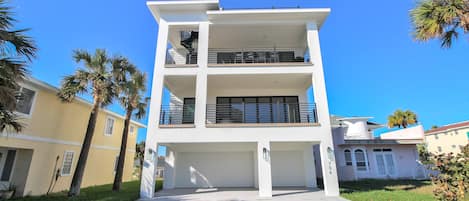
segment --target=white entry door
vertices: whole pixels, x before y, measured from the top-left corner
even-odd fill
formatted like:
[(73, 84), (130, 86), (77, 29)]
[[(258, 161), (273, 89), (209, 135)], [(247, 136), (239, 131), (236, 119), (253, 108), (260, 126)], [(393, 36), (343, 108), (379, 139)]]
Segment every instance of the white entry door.
[(377, 166), (377, 172), (379, 176), (391, 177), (395, 177), (396, 173), (396, 169), (395, 164), (394, 157), (391, 149), (375, 149), (373, 150), (375, 155)]

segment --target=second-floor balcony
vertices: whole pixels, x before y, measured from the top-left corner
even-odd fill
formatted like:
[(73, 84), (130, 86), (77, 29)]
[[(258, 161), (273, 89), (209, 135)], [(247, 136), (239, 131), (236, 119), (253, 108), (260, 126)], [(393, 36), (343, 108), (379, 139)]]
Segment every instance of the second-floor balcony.
[[(269, 103), (266, 98), (245, 98), (248, 102), (243, 102), (224, 104), (207, 104), (206, 111), (206, 123), (207, 127), (225, 127), (236, 126), (245, 127), (268, 126), (310, 126), (317, 125), (318, 121), (316, 107), (314, 103)], [(193, 127), (194, 121), (194, 113), (195, 105), (191, 103), (182, 105), (161, 105), (160, 126), (175, 127)]]

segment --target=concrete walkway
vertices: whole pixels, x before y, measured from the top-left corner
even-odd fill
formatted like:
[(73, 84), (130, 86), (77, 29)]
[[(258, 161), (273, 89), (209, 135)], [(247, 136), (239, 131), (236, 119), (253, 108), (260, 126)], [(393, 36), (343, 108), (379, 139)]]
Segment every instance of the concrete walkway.
[(347, 200), (340, 197), (326, 197), (321, 189), (301, 188), (274, 188), (272, 198), (259, 198), (257, 189), (251, 188), (211, 188), (207, 189), (168, 189), (157, 192), (155, 198), (151, 199), (151, 201), (255, 201), (259, 200), (286, 201), (322, 201), (320, 200), (329, 201), (345, 201)]

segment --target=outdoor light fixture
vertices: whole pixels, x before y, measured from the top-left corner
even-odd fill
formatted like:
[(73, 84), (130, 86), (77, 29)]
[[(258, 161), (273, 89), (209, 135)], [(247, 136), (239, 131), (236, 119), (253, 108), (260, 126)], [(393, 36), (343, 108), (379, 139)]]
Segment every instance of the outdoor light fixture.
[(264, 146), (263, 151), (263, 156), (264, 160), (268, 161), (269, 159), (269, 155), (268, 151)]

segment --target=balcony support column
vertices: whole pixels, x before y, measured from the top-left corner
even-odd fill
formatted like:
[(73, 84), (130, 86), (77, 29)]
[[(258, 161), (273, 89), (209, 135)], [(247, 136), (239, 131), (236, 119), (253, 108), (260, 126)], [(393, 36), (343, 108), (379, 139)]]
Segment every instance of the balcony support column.
[(194, 123), (197, 128), (205, 128), (205, 121), (207, 98), (207, 89), (208, 53), (209, 28), (209, 22), (201, 22), (199, 25), (198, 53), (197, 57), (198, 68), (196, 81), (195, 106)]
[(332, 135), (328, 105), (326, 89), (320, 48), (319, 31), (316, 23), (312, 22), (308, 22), (306, 25), (307, 35), (307, 40), (310, 58), (314, 66), (312, 77), (314, 99), (317, 105), (317, 109), (318, 121), (320, 125), (322, 137), (320, 145), (321, 165), (322, 165), (324, 188), (326, 196), (339, 196), (339, 190), (337, 172), (334, 154), (334, 147), (332, 139)]
[(264, 141), (258, 141), (257, 152), (257, 160), (258, 164), (257, 165), (258, 171), (257, 176), (258, 174), (258, 180), (259, 196), (262, 197), (272, 197), (272, 180), (271, 169), (270, 142), (266, 140)]
[(149, 117), (146, 138), (146, 144), (144, 158), (144, 164), (142, 168), (142, 176), (140, 190), (140, 198), (151, 198), (154, 196), (155, 188), (157, 165), (157, 156), (158, 146), (156, 138), (156, 133), (159, 122), (159, 117), (161, 110), (164, 73), (164, 69), (167, 45), (168, 33), (168, 23), (163, 19), (161, 19), (159, 25), (158, 37), (156, 49), (155, 62), (152, 84), (151, 98), (149, 110)]

